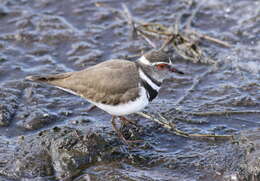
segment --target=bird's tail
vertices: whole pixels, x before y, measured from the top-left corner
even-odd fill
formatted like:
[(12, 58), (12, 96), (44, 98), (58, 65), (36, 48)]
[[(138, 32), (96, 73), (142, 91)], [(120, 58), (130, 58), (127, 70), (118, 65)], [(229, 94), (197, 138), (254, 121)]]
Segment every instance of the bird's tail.
[(27, 80), (39, 82), (43, 82), (54, 81), (59, 79), (63, 79), (68, 77), (72, 74), (69, 72), (67, 73), (56, 74), (48, 75), (43, 75), (27, 76), (25, 79)]
[(47, 79), (46, 76), (28, 76), (24, 79), (28, 80), (33, 81), (43, 81)]

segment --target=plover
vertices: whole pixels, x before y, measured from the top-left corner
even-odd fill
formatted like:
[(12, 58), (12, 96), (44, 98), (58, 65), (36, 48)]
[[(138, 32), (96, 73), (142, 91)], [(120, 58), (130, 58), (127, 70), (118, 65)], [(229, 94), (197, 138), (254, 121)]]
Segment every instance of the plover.
[(122, 140), (126, 143), (128, 142), (116, 126), (115, 121), (117, 117), (124, 121), (128, 120), (123, 116), (140, 111), (146, 107), (157, 95), (162, 83), (164, 79), (171, 77), (172, 72), (182, 74), (184, 73), (173, 67), (172, 60), (166, 53), (160, 50), (153, 50), (145, 54), (135, 61), (131, 61), (120, 59), (114, 59), (106, 61), (80, 71), (70, 72), (50, 75), (42, 76), (30, 76), (25, 78), (29, 80), (46, 83), (73, 94), (83, 97), (92, 104), (112, 115), (111, 123), (114, 129)]

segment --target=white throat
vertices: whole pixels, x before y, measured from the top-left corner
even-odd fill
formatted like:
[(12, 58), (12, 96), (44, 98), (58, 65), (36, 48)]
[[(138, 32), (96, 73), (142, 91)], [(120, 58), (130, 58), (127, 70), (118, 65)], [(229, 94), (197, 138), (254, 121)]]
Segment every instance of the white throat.
[(152, 88), (158, 92), (160, 88), (161, 87), (157, 85), (147, 76), (145, 74), (140, 68), (139, 70), (139, 74), (141, 79), (147, 82)]
[(151, 63), (147, 60), (145, 56), (141, 56), (139, 59), (140, 62), (146, 65), (151, 65)]

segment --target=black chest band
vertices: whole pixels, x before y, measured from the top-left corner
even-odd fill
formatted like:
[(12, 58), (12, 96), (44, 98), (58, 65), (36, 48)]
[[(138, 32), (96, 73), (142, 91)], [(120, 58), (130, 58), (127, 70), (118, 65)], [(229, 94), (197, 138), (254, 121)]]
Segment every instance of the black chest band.
[(143, 86), (146, 90), (148, 94), (148, 98), (150, 102), (158, 95), (158, 91), (154, 89), (145, 81), (141, 79), (141, 82)]

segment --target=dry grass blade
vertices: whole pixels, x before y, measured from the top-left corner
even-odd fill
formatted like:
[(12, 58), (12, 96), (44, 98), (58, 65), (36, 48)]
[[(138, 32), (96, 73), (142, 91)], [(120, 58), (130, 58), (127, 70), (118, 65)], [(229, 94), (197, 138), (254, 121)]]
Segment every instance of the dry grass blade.
[(226, 42), (223, 41), (209, 36), (208, 35), (204, 35), (198, 32), (194, 31), (190, 31), (188, 32), (194, 34), (200, 38), (202, 38), (207, 40), (221, 45), (228, 48), (231, 48), (231, 45)]
[(170, 122), (160, 114), (159, 115), (160, 119), (158, 119), (153, 116), (146, 113), (140, 112), (139, 112), (135, 114), (137, 114), (145, 118), (153, 121), (174, 132), (177, 135), (185, 137), (194, 138), (205, 138), (217, 140), (221, 139), (222, 140), (226, 140), (233, 139), (233, 136), (231, 135), (220, 135), (202, 134), (193, 134), (187, 133), (176, 128), (176, 125)]
[(185, 59), (190, 60), (195, 63), (199, 62), (204, 63), (212, 64), (216, 62), (206, 57), (203, 52), (197, 44), (187, 37), (178, 33), (178, 34), (168, 31), (171, 29), (160, 24), (153, 23), (149, 23), (147, 24), (140, 25), (136, 28), (143, 36), (147, 33), (151, 35), (152, 36), (154, 36), (154, 34), (157, 34), (161, 36), (165, 36), (169, 37), (167, 39), (161, 47), (160, 49), (162, 50), (172, 42), (172, 46), (173, 46), (177, 53)]
[(130, 25), (133, 25), (134, 24), (132, 15), (131, 14), (128, 8), (124, 2), (122, 5), (124, 12), (125, 15), (128, 21), (129, 26)]
[(162, 50), (172, 42), (175, 36), (173, 34), (170, 38), (166, 39), (166, 40), (160, 48), (159, 50)]
[(157, 45), (156, 47), (156, 44), (151, 41), (148, 37), (149, 36), (147, 36), (143, 33), (140, 31), (139, 31), (141, 36), (147, 41), (149, 45), (150, 45), (154, 48), (156, 49)]
[[(133, 18), (126, 4), (122, 4), (123, 10), (120, 14), (123, 14), (131, 28), (132, 36), (133, 37), (139, 36), (143, 38), (151, 47), (156, 48), (156, 44), (150, 38), (155, 38), (160, 40), (164, 40), (164, 42), (160, 49), (160, 50), (164, 49), (167, 45), (172, 45), (178, 55), (179, 55), (185, 59), (189, 60), (195, 63), (199, 62), (209, 64), (214, 64), (215, 61), (208, 57), (202, 49), (196, 44), (197, 40), (204, 39), (221, 45), (227, 47), (232, 47), (228, 43), (209, 36), (208, 35), (204, 35), (191, 29), (191, 23), (194, 18), (199, 10), (204, 1), (203, 1), (195, 8), (190, 8), (192, 4), (178, 15), (176, 19), (175, 25), (175, 30), (172, 29), (172, 27), (168, 27), (158, 23), (148, 23), (140, 22)], [(185, 28), (184, 32), (179, 32), (180, 21), (182, 17), (187, 11), (191, 11), (191, 9), (194, 9), (191, 15), (188, 19)], [(195, 37), (196, 41), (193, 41)]]
[(179, 117), (175, 117), (175, 120), (182, 121), (180, 122), (185, 122), (191, 124), (204, 124), (208, 123), (208, 121), (202, 120), (196, 121), (191, 119)]
[(145, 23), (147, 24), (142, 24), (137, 27), (140, 30), (144, 32), (153, 33), (160, 35), (168, 36), (172, 36), (172, 32), (168, 30), (170, 29), (169, 28), (161, 24), (153, 23)]
[(127, 19), (128, 25), (130, 26), (131, 32), (131, 36), (133, 39), (137, 37), (137, 33), (134, 20), (133, 21), (133, 17), (125, 3), (122, 4), (122, 5), (124, 14), (126, 19)]
[(204, 0), (203, 1), (202, 0), (193, 11), (191, 15), (188, 19), (186, 23), (185, 28), (184, 28), (186, 33), (189, 34), (193, 34), (197, 36), (201, 39), (202, 38), (208, 40), (226, 47), (229, 48), (232, 46), (226, 42), (223, 41), (209, 36), (208, 35), (204, 35), (200, 33), (193, 30), (192, 30), (191, 26), (192, 22), (196, 15), (199, 10), (204, 3), (206, 1)]
[(203, 54), (201, 49), (193, 42), (186, 37), (180, 34), (177, 34), (173, 40), (173, 44), (172, 44), (177, 53), (184, 58), (188, 60), (190, 60), (195, 63), (200, 62), (201, 62), (202, 58), (203, 58)]
[(128, 25), (130, 26), (131, 32), (131, 36), (133, 39), (137, 37), (138, 33), (147, 41), (149, 45), (150, 45), (154, 48), (156, 48), (156, 47), (155, 43), (152, 42), (147, 35), (135, 27), (135, 22), (134, 22), (132, 14), (131, 14), (129, 9), (124, 2), (122, 5), (124, 14), (126, 19), (127, 19)]
[(163, 125), (165, 128), (170, 129), (173, 127), (171, 126), (167, 123), (162, 122), (161, 120), (157, 119), (154, 117), (145, 113), (141, 112), (137, 112), (136, 114), (150, 120), (157, 122), (159, 124)]

